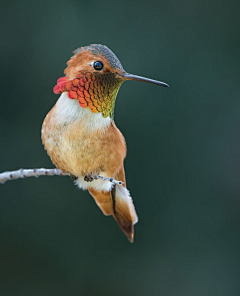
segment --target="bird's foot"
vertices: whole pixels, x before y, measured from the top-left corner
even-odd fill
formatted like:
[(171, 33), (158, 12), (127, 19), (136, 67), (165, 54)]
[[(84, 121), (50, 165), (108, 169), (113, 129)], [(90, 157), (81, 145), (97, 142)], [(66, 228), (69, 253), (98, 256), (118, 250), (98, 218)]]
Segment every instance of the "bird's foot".
[(77, 180), (79, 178), (74, 175), (70, 174), (71, 179), (73, 180)]
[(94, 179), (92, 175), (90, 174), (86, 175), (85, 174), (84, 180), (87, 182), (92, 182)]

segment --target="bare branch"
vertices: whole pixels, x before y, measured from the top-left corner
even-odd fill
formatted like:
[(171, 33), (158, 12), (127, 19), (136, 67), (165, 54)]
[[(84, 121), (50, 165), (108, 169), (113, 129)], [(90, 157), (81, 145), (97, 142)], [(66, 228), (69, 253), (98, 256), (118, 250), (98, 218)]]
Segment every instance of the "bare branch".
[[(56, 168), (52, 169), (39, 168), (37, 169), (21, 169), (14, 171), (0, 173), (0, 183), (4, 183), (9, 180), (13, 180), (21, 178), (31, 177), (48, 176), (72, 176), (68, 173), (64, 173), (60, 170)], [(116, 184), (122, 185), (123, 183), (122, 181), (118, 181), (112, 178), (105, 177), (97, 175), (88, 175), (86, 181), (90, 182), (96, 179), (100, 179), (104, 181), (108, 181), (113, 183)]]
[(40, 168), (38, 169), (20, 169), (15, 171), (5, 172), (0, 174), (0, 183), (4, 183), (9, 180), (13, 180), (21, 178), (32, 177), (37, 177), (45, 175), (54, 176), (54, 175), (63, 176), (70, 176), (70, 174), (66, 173), (64, 173), (56, 168), (54, 169), (48, 169)]

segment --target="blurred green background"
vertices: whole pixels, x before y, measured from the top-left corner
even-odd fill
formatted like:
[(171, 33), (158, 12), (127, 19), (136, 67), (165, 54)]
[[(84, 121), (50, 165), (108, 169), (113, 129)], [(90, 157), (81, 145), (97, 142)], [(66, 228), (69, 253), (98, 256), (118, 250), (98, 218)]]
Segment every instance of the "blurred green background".
[(117, 54), (127, 72), (165, 81), (172, 86), (168, 89), (140, 82), (126, 82), (121, 88), (116, 102), (115, 121), (127, 140), (128, 154), (125, 164), (128, 186), (132, 194), (139, 217), (134, 245), (130, 245), (112, 218), (103, 216), (88, 193), (77, 189), (68, 177), (45, 177), (12, 181), (0, 186), (0, 296), (46, 296), (50, 295), (117, 296), (129, 295), (138, 296), (157, 295), (197, 296), (204, 295), (231, 296), (240, 295), (240, 98), (239, 76), (240, 68), (239, 1), (178, 1), (174, 0), (154, 1), (52, 1), (5, 1), (1, 7), (1, 83), (3, 90), (0, 101), (0, 171), (12, 170), (20, 168), (53, 167), (41, 143), (40, 133), (42, 120), (58, 98), (52, 91), (57, 79), (63, 75), (65, 64), (76, 48), (93, 43), (105, 44)]

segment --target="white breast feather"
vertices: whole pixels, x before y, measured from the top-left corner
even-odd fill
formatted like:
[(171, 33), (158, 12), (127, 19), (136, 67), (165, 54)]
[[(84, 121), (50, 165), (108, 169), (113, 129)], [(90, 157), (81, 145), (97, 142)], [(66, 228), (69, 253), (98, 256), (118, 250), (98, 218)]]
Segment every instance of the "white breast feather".
[(110, 117), (104, 118), (101, 113), (93, 113), (90, 109), (89, 107), (85, 108), (82, 108), (79, 104), (78, 100), (77, 99), (73, 100), (69, 99), (66, 92), (62, 93), (56, 104), (58, 122), (67, 123), (71, 123), (76, 121), (81, 120), (86, 124), (86, 128), (87, 128), (92, 131), (96, 130), (100, 130), (105, 128), (109, 126), (111, 122), (111, 118)]

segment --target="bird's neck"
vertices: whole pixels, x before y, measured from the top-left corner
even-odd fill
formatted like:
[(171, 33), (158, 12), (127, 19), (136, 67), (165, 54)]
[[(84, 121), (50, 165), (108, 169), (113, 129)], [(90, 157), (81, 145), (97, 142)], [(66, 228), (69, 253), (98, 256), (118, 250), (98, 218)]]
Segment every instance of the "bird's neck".
[(59, 98), (54, 109), (54, 114), (55, 120), (64, 127), (66, 127), (71, 124), (79, 123), (83, 127), (90, 131), (103, 130), (110, 126), (111, 122), (111, 118), (109, 116), (104, 118), (101, 113), (93, 113), (89, 107), (83, 108), (80, 106), (78, 100), (70, 100), (66, 92), (63, 92)]
[(67, 92), (68, 98), (72, 100), (77, 100), (79, 104), (82, 108), (87, 108), (88, 106), (93, 113), (101, 113), (104, 118), (110, 117), (113, 118), (116, 97), (119, 89), (123, 81), (121, 78), (116, 78), (116, 75), (113, 73), (107, 73), (103, 74), (86, 72), (80, 74), (75, 78), (71, 79), (67, 77), (62, 77), (58, 79), (57, 84), (53, 89), (54, 93), (58, 94), (62, 93)]

